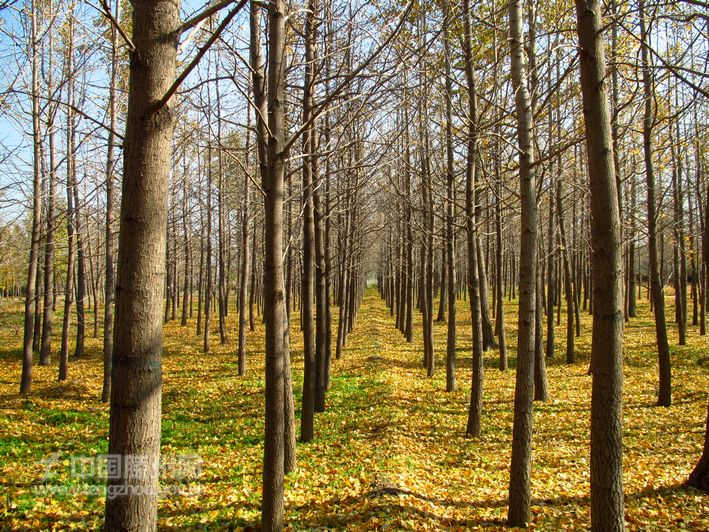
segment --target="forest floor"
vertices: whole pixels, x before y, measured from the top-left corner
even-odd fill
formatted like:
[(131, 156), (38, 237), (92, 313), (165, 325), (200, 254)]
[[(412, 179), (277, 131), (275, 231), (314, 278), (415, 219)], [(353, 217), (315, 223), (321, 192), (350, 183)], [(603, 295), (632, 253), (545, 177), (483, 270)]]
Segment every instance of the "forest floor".
[[(286, 480), (286, 523), (291, 529), (505, 529), (514, 391), (515, 304), (508, 304), (506, 326), (512, 368), (504, 373), (497, 369), (497, 350), (487, 352), (482, 437), (465, 437), (470, 384), (470, 323), (467, 302), (459, 302), (457, 392), (445, 393), (445, 323), (435, 323), (436, 374), (428, 379), (422, 367), (420, 316), (413, 343), (407, 345), (375, 290), (366, 295), (354, 330), (341, 359), (332, 362), (332, 387), (327, 398), (327, 412), (316, 415), (316, 440), (297, 447), (298, 468)], [(165, 327), (162, 451), (166, 463), (201, 464), (198, 479), (167, 474), (159, 509), (159, 529), (239, 529), (259, 526), (263, 440), (263, 326), (260, 322), (248, 340), (248, 376), (238, 378), (235, 353), (236, 315), (229, 315), (230, 344), (219, 346), (218, 333), (212, 339), (213, 353), (203, 355), (193, 319), (185, 329), (176, 320)], [(0, 307), (0, 528), (27, 529), (100, 528), (104, 504), (102, 475), (95, 458), (107, 452), (108, 406), (99, 402), (102, 371), (100, 340), (87, 339), (87, 357), (71, 361), (69, 381), (57, 383), (56, 357), (50, 367), (36, 366), (33, 393), (29, 399), (19, 399), (21, 316), (19, 303), (1, 302)], [(670, 325), (673, 374), (673, 407), (656, 408), (657, 362), (653, 325), (646, 302), (640, 303), (640, 316), (627, 327), (625, 340), (624, 475), (628, 530), (709, 530), (709, 497), (682, 485), (700, 455), (709, 387), (709, 339), (690, 326), (687, 347), (677, 347), (675, 326)], [(556, 357), (548, 362), (549, 402), (535, 404), (532, 477), (533, 515), (530, 528), (542, 530), (587, 529), (590, 525), (589, 505), (590, 317), (583, 315), (583, 335), (576, 341), (577, 363), (564, 364), (565, 315), (561, 326), (557, 328)], [(295, 321), (292, 333), (296, 407), (299, 411), (302, 380), (302, 341)]]

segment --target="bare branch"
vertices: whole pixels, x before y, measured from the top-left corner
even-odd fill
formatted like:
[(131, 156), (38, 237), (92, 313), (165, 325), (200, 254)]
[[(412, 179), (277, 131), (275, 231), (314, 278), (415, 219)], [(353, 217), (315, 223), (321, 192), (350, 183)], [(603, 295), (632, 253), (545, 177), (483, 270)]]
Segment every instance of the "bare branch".
[(101, 0), (101, 5), (103, 9), (102, 13), (111, 23), (116, 29), (132, 53), (135, 49), (135, 46), (129, 36), (125, 32), (120, 25), (111, 12), (110, 8), (108, 5), (107, 0)]

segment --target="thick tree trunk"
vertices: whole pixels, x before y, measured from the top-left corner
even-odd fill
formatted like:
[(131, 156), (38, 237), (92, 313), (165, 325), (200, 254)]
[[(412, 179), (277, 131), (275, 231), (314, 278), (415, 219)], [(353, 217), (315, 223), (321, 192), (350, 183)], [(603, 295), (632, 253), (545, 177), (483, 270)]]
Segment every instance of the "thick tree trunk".
[(622, 531), (624, 527), (624, 501), (622, 475), (622, 403), (623, 371), (622, 362), (623, 310), (624, 301), (623, 292), (622, 245), (618, 196), (618, 185), (614, 171), (611, 125), (607, 93), (603, 81), (606, 77), (605, 58), (603, 45), (601, 4), (596, 0), (576, 0), (581, 67), (581, 79), (591, 197), (591, 228), (593, 289), (592, 371), (591, 438), (591, 518), (593, 531)]
[(705, 435), (703, 451), (699, 461), (692, 472), (690, 474), (687, 484), (700, 490), (709, 493), (709, 406), (705, 423)]
[(285, 78), (284, 50), (285, 46), (285, 6), (283, 0), (272, 0), (268, 5), (269, 50), (268, 57), (268, 121), (267, 166), (262, 185), (264, 193), (265, 256), (264, 265), (264, 319), (266, 327), (266, 401), (262, 513), (262, 530), (279, 531), (283, 528), (286, 415), (286, 370), (288, 353), (289, 329), (285, 304), (285, 286), (283, 256), (283, 211), (285, 158), (284, 145), (285, 125), (284, 114), (285, 96), (284, 92)]
[[(132, 40), (135, 45), (131, 60), (128, 112), (124, 148), (124, 169), (116, 295), (116, 309), (109, 437), (109, 454), (120, 460), (120, 474), (108, 479), (105, 530), (152, 530), (156, 528), (159, 472), (162, 367), (162, 298), (165, 275), (168, 181), (173, 127), (172, 110), (162, 99), (175, 78), (180, 2), (154, 0), (134, 4)], [(135, 475), (127, 465), (132, 460), (141, 460), (141, 475)]]
[(537, 215), (535, 173), (533, 149), (533, 120), (531, 99), (528, 89), (525, 55), (523, 46), (522, 9), (520, 0), (510, 0), (509, 11), (511, 54), (511, 75), (516, 107), (520, 171), (521, 225), (519, 271), (519, 300), (518, 339), (512, 453), (509, 493), (508, 521), (510, 526), (526, 526), (531, 516), (531, 478), (533, 376), (535, 341), (536, 279)]
[[(689, 485), (706, 492), (709, 492), (709, 405), (708, 403), (707, 416), (705, 426), (705, 435), (703, 452), (698, 463), (690, 475), (688, 481)], [(709, 265), (709, 184), (707, 184), (704, 213), (704, 229), (702, 255), (704, 266), (704, 283), (705, 291), (709, 284), (709, 268), (706, 267)], [(706, 299), (706, 292), (701, 296)]]

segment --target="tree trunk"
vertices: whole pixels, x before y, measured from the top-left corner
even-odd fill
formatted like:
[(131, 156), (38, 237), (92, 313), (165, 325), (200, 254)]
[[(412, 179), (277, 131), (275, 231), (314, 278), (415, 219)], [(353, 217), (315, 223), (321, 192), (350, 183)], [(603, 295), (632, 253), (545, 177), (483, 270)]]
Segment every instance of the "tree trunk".
[[(219, 324), (220, 344), (225, 345), (228, 341), (226, 327), (228, 288), (228, 263), (225, 256), (226, 254), (227, 238), (225, 226), (226, 207), (225, 203), (223, 157), (221, 144), (217, 148), (217, 170), (218, 174), (217, 185), (217, 204), (218, 260), (218, 282), (217, 298), (219, 317)], [(221, 142), (222, 134), (221, 127), (221, 98), (218, 81), (215, 84), (217, 131), (217, 139)], [(216, 60), (215, 73), (217, 80), (219, 76), (219, 60)]]
[(190, 249), (190, 236), (188, 226), (189, 209), (188, 198), (188, 176), (189, 172), (186, 157), (186, 149), (183, 153), (182, 199), (182, 221), (183, 243), (184, 265), (183, 292), (183, 296), (181, 318), (181, 326), (186, 327), (188, 318), (188, 304), (189, 306), (189, 316), (191, 317), (192, 296), (191, 291), (191, 269), (190, 264), (192, 259)]
[[(705, 426), (705, 435), (703, 451), (699, 461), (689, 477), (688, 484), (705, 492), (709, 492), (709, 404)], [(704, 209), (704, 216), (705, 220), (704, 225), (703, 246), (702, 251), (704, 267), (704, 283), (705, 291), (709, 284), (709, 268), (706, 267), (709, 265), (709, 184), (707, 184), (706, 205)], [(706, 293), (703, 293), (701, 297), (706, 298)]]
[[(503, 228), (502, 198), (503, 190), (502, 186), (501, 165), (502, 150), (500, 145), (501, 129), (499, 123), (495, 127), (494, 153), (495, 153), (494, 165), (495, 181), (495, 241), (496, 252), (495, 265), (495, 289), (496, 293), (495, 302), (495, 313), (496, 317), (495, 332), (498, 336), (499, 352), (499, 369), (505, 372), (508, 368), (508, 362), (504, 318), (504, 256), (502, 232)], [(495, 59), (494, 76), (497, 80), (498, 72), (497, 30), (493, 34), (493, 40)], [(499, 100), (498, 89), (498, 83), (493, 91), (494, 104), (496, 108)]]
[(463, 0), (464, 31), (464, 53), (467, 90), (468, 129), (466, 163), (466, 230), (468, 249), (468, 288), (471, 313), (472, 339), (472, 374), (470, 402), (466, 433), (478, 437), (481, 433), (481, 421), (483, 398), (483, 383), (484, 379), (482, 322), (481, 317), (476, 242), (475, 192), (477, 141), (478, 134), (477, 125), (477, 108), (474, 63), (470, 18), (470, 0)]
[[(330, 390), (330, 371), (332, 356), (332, 309), (330, 296), (332, 292), (331, 235), (331, 205), (330, 201), (331, 193), (331, 158), (327, 158), (325, 174), (324, 213), (325, 220), (324, 237), (325, 292), (324, 296), (325, 312), (325, 366), (324, 370), (325, 376), (324, 386), (325, 390)], [(324, 134), (326, 147), (330, 145), (330, 120), (329, 116), (325, 116)], [(326, 66), (326, 77), (329, 71)], [(332, 31), (327, 33), (332, 36)]]
[[(635, 216), (631, 216), (629, 233), (628, 237), (629, 241), (628, 262), (628, 277), (627, 288), (629, 296), (628, 299), (628, 317), (632, 318), (637, 316), (636, 281), (635, 239)], [(631, 178), (630, 195), (631, 193), (630, 208), (630, 212), (635, 212), (636, 206), (636, 179), (634, 174)]]
[(85, 330), (85, 307), (86, 283), (84, 241), (84, 235), (82, 229), (82, 222), (81, 217), (82, 207), (80, 203), (78, 180), (75, 173), (73, 191), (74, 199), (74, 214), (75, 220), (74, 225), (77, 250), (76, 304), (77, 324), (76, 341), (74, 357), (84, 357)]
[(306, 17), (305, 42), (305, 72), (303, 102), (303, 121), (306, 126), (303, 136), (303, 154), (304, 152), (302, 185), (303, 217), (303, 263), (301, 291), (302, 301), (301, 326), (304, 343), (304, 368), (300, 441), (307, 442), (314, 437), (314, 425), (316, 374), (316, 360), (314, 330), (314, 311), (313, 307), (314, 291), (315, 231), (314, 222), (313, 175), (314, 163), (314, 133), (312, 123), (312, 114), (314, 79), (314, 56), (315, 38), (314, 29), (315, 17), (313, 2), (311, 0)]
[(657, 222), (655, 186), (655, 179), (652, 142), (654, 113), (653, 108), (652, 82), (650, 76), (649, 54), (647, 41), (648, 37), (646, 27), (644, 8), (644, 0), (640, 0), (639, 7), (639, 12), (641, 35), (641, 43), (642, 74), (644, 93), (643, 142), (647, 192), (648, 244), (648, 256), (650, 280), (654, 311), (658, 351), (659, 373), (658, 406), (671, 406), (671, 377), (670, 354), (666, 329), (664, 298), (664, 291), (662, 287), (657, 255)]
[(269, 50), (268, 57), (268, 122), (267, 165), (262, 185), (264, 193), (265, 256), (264, 265), (264, 318), (266, 329), (266, 402), (262, 513), (262, 529), (266, 531), (279, 531), (283, 529), (284, 500), (284, 490), (286, 386), (287, 379), (285, 375), (289, 336), (285, 302), (285, 288), (283, 254), (283, 209), (285, 162), (284, 143), (285, 65), (284, 60), (285, 38), (285, 6), (283, 0), (272, 0), (268, 5)]
[(201, 169), (198, 163), (198, 167), (200, 171), (200, 177), (198, 181), (198, 193), (200, 198), (198, 202), (199, 206), (200, 230), (200, 257), (198, 281), (198, 298), (196, 328), (196, 336), (202, 336), (202, 313), (204, 290), (204, 261), (205, 257), (204, 220), (204, 210), (203, 201), (201, 200), (202, 192), (202, 188)]
[[(43, 294), (42, 290), (43, 286), (42, 281), (42, 243), (44, 240), (44, 225), (46, 221), (44, 215), (44, 211), (40, 213), (40, 228), (38, 238), (38, 248), (36, 269), (34, 293), (35, 299), (35, 305), (33, 322), (32, 343), (32, 348), (35, 353), (39, 352), (40, 348), (42, 321), (42, 310)], [(44, 161), (42, 160), (40, 192), (44, 197), (46, 177), (46, 171)], [(42, 152), (42, 159), (45, 157)]]
[[(109, 454), (120, 460), (120, 474), (108, 479), (108, 490), (122, 490), (116, 497), (109, 491), (106, 499), (105, 530), (152, 530), (156, 528), (159, 471), (162, 365), (162, 298), (165, 275), (168, 182), (173, 127), (172, 110), (162, 99), (175, 78), (180, 3), (157, 0), (134, 4), (132, 40), (135, 45), (131, 60), (128, 112), (124, 148), (124, 168), (116, 293), (116, 311), (109, 436)], [(132, 474), (126, 464), (138, 458), (144, 466), (141, 475)]]
[[(548, 241), (547, 276), (547, 299), (546, 303), (547, 331), (545, 355), (550, 358), (554, 357), (554, 344), (555, 334), (554, 311), (554, 304), (556, 296), (556, 281), (554, 276), (555, 266), (554, 223), (554, 198), (553, 185), (549, 190), (549, 211), (548, 230), (547, 237)], [(556, 169), (560, 172), (560, 167)]]
[(517, 129), (519, 148), (521, 215), (520, 253), (519, 262), (519, 297), (518, 346), (516, 375), (512, 453), (509, 496), (508, 521), (510, 526), (526, 526), (531, 516), (531, 472), (533, 373), (535, 348), (534, 343), (536, 278), (537, 216), (535, 174), (533, 147), (533, 117), (531, 111), (531, 99), (528, 89), (525, 57), (523, 45), (522, 8), (520, 0), (510, 0), (509, 7), (510, 40), (511, 46), (511, 75), (517, 114)]
[[(205, 287), (204, 310), (203, 349), (204, 354), (209, 353), (210, 347), (209, 343), (211, 322), (213, 290), (212, 259), (212, 212), (213, 164), (213, 154), (212, 139), (208, 130), (207, 135), (206, 178), (207, 176), (206, 191), (206, 225), (205, 248)], [(207, 95), (207, 120), (211, 122), (211, 100), (210, 93), (208, 90)], [(207, 67), (207, 74), (209, 77), (209, 61)]]
[(39, 92), (40, 76), (40, 65), (37, 20), (38, 16), (36, 3), (32, 2), (31, 13), (32, 87), (33, 153), (33, 201), (31, 238), (26, 290), (24, 321), (22, 372), (20, 386), (20, 394), (25, 396), (30, 394), (32, 382), (34, 313), (36, 303), (35, 296), (35, 287), (37, 276), (37, 259), (39, 252), (39, 237), (42, 205), (41, 182), (41, 144), (42, 140), (40, 120), (40, 96)]
[(709, 406), (705, 423), (705, 435), (703, 451), (699, 461), (692, 472), (690, 474), (687, 484), (700, 490), (709, 493)]
[[(106, 168), (106, 180), (105, 265), (103, 354), (104, 370), (101, 402), (107, 402), (110, 398), (113, 347), (113, 309), (115, 289), (114, 248), (115, 244), (114, 237), (115, 212), (114, 207), (114, 176), (115, 160), (114, 156), (116, 119), (117, 52), (117, 33), (116, 29), (112, 24), (111, 29), (111, 70), (109, 92), (109, 126)], [(116, 1), (115, 7), (114, 18), (119, 21), (120, 2)]]
[(414, 282), (413, 237), (411, 167), (411, 160), (409, 130), (407, 91), (404, 87), (404, 133), (403, 137), (405, 153), (404, 154), (404, 178), (406, 191), (404, 211), (405, 219), (405, 272), (403, 275), (403, 284), (404, 304), (403, 309), (404, 313), (403, 330), (407, 342), (411, 343), (413, 339), (413, 314)]
[[(316, 318), (315, 343), (315, 412), (325, 412), (326, 379), (326, 360), (327, 356), (326, 349), (327, 344), (326, 331), (327, 312), (326, 305), (327, 296), (326, 285), (325, 241), (325, 230), (324, 211), (317, 160), (317, 155), (313, 154), (313, 200), (314, 206), (315, 282)], [(315, 127), (313, 127), (311, 144), (313, 152), (317, 151), (317, 143)]]
[[(449, 38), (450, 14), (446, 3), (443, 31), (444, 47), (445, 52), (446, 88), (445, 100), (446, 124), (445, 134), (446, 142), (446, 213), (445, 236), (444, 267), (441, 273), (441, 309), (443, 309), (447, 290), (448, 306), (447, 338), (446, 349), (446, 391), (453, 392), (456, 388), (455, 372), (456, 362), (456, 305), (455, 288), (456, 282), (454, 236), (455, 200), (454, 196), (455, 190), (453, 131), (453, 124), (452, 101), (453, 95)], [(439, 313), (439, 318), (445, 319), (445, 310)]]
[(548, 388), (544, 341), (543, 332), (544, 299), (541, 295), (543, 292), (543, 285), (544, 281), (543, 272), (538, 273), (537, 295), (538, 293), (535, 321), (535, 349), (534, 372), (534, 400), (544, 402), (548, 400)]
[(558, 179), (556, 200), (560, 234), (561, 250), (561, 254), (563, 262), (564, 278), (564, 284), (566, 304), (567, 319), (566, 342), (566, 361), (569, 365), (575, 362), (575, 339), (574, 320), (575, 316), (574, 307), (574, 298), (572, 280), (572, 275), (569, 262), (570, 255), (563, 216), (562, 199), (562, 186), (561, 179)]
[[(421, 302), (424, 348), (425, 353), (424, 358), (427, 376), (432, 377), (435, 369), (435, 358), (433, 332), (433, 267), (434, 255), (433, 250), (434, 218), (432, 178), (430, 164), (430, 142), (428, 130), (429, 121), (428, 92), (426, 88), (425, 78), (426, 60), (421, 62), (419, 73), (421, 89), (418, 102), (419, 134), (419, 144), (421, 171), (422, 208), (424, 222), (423, 227), (421, 254)], [(420, 14), (421, 35), (426, 33), (426, 13), (424, 8)], [(407, 340), (411, 341), (412, 335), (407, 324)]]
[(593, 531), (624, 531), (624, 501), (622, 475), (622, 401), (623, 371), (622, 362), (623, 310), (624, 299), (623, 292), (622, 248), (618, 196), (619, 192), (614, 170), (611, 125), (607, 93), (603, 81), (606, 77), (605, 60), (603, 42), (601, 4), (596, 0), (576, 0), (581, 67), (581, 79), (591, 197), (591, 229), (593, 290), (592, 370), (591, 439), (591, 518)]
[[(54, 234), (56, 221), (55, 212), (56, 180), (55, 141), (55, 132), (54, 123), (57, 110), (57, 106), (53, 104), (48, 108), (47, 127), (49, 142), (49, 181), (46, 214), (46, 234), (44, 258), (44, 284), (43, 293), (44, 297), (40, 354), (40, 365), (49, 365), (51, 361), (51, 342), (53, 326), (53, 314), (54, 306), (53, 302), (54, 282)], [(54, 89), (53, 76), (53, 35), (50, 31), (49, 40), (48, 91), (51, 95)], [(72, 41), (73, 37), (72, 33), (73, 27), (71, 15), (68, 15), (68, 34), (69, 48), (71, 49), (73, 45)]]
[(679, 345), (686, 345), (687, 321), (687, 273), (684, 226), (684, 202), (682, 168), (682, 160), (680, 150), (675, 144), (680, 142), (680, 132), (678, 128), (675, 139), (670, 132), (671, 158), (673, 164), (672, 187), (673, 198), (674, 234), (674, 251), (673, 255), (674, 269), (673, 273), (675, 293), (675, 316), (678, 328)]
[[(74, 86), (73, 69), (67, 68), (67, 74), (66, 139), (66, 200), (67, 204), (66, 211), (67, 237), (68, 244), (66, 280), (59, 367), (58, 381), (64, 381), (68, 378), (69, 341), (71, 314), (71, 306), (73, 301), (74, 289), (75, 240), (73, 202), (73, 188), (76, 184), (75, 131), (73, 103), (74, 103)], [(67, 61), (68, 68), (73, 63), (73, 58), (68, 56)]]

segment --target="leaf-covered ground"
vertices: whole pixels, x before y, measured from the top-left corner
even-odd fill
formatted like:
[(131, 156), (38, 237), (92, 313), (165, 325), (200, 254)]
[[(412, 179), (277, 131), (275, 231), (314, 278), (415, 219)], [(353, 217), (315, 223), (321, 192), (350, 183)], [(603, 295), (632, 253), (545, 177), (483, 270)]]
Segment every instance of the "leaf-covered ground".
[[(437, 375), (430, 380), (421, 367), (422, 345), (419, 325), (412, 345), (403, 340), (381, 299), (369, 290), (342, 358), (334, 362), (327, 412), (316, 416), (316, 440), (298, 446), (298, 469), (286, 478), (287, 525), (294, 529), (503, 529), (506, 513), (514, 389), (515, 305), (506, 308), (512, 369), (503, 373), (497, 369), (497, 350), (486, 353), (483, 436), (475, 440), (464, 435), (470, 389), (470, 325), (466, 301), (459, 304), (457, 392), (445, 393), (445, 323), (435, 323)], [(213, 337), (213, 354), (202, 355), (193, 320), (186, 329), (174, 322), (166, 326), (164, 368), (162, 446), (163, 456), (199, 455), (203, 461), (199, 480), (170, 486), (177, 489), (159, 502), (160, 529), (218, 529), (258, 527), (263, 443), (263, 324), (249, 335), (248, 377), (238, 378), (234, 351), (236, 315), (229, 315), (230, 344), (221, 347)], [(72, 472), (72, 457), (106, 454), (108, 407), (99, 402), (102, 369), (99, 340), (89, 339), (86, 359), (71, 361), (69, 381), (56, 383), (57, 366), (35, 367), (34, 391), (30, 399), (19, 399), (21, 317), (19, 304), (0, 303), (0, 528), (31, 529), (100, 528), (104, 503), (100, 476), (83, 478)], [(672, 325), (673, 407), (654, 407), (657, 379), (654, 330), (646, 303), (640, 303), (640, 316), (627, 327), (625, 345), (624, 469), (627, 524), (630, 530), (709, 530), (709, 497), (681, 486), (701, 453), (709, 380), (709, 340), (690, 327), (688, 346), (678, 348)], [(557, 356), (548, 363), (550, 402), (535, 405), (532, 486), (534, 502), (531, 528), (549, 530), (589, 528), (589, 430), (590, 380), (588, 370), (590, 319), (584, 315), (583, 336), (577, 339), (577, 364), (564, 364), (564, 326), (557, 329)], [(302, 382), (302, 344), (296, 321), (292, 333), (296, 405)]]

